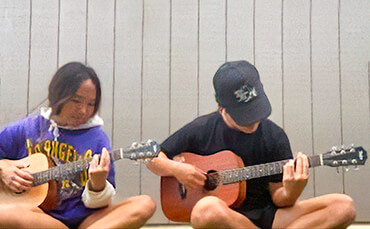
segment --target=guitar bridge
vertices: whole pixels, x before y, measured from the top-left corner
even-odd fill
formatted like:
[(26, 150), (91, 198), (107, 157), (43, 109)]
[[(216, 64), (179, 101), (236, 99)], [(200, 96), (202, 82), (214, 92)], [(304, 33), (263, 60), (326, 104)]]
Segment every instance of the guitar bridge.
[(186, 185), (184, 185), (180, 183), (178, 183), (180, 196), (183, 201), (185, 199), (187, 194), (187, 190), (185, 186)]

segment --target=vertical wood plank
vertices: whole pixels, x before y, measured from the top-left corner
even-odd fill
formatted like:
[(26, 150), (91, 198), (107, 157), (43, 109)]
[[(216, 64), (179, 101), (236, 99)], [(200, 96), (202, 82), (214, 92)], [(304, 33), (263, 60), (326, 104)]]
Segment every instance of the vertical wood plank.
[(59, 37), (59, 44), (58, 67), (72, 61), (77, 61), (85, 63), (86, 59), (86, 30), (87, 20), (86, 16), (87, 12), (87, 0), (60, 0), (60, 14)]
[[(329, 151), (331, 147), (341, 145), (341, 133), (340, 90), (338, 46), (338, 0), (323, 1), (315, 0), (312, 3), (312, 74), (313, 106), (313, 121), (314, 149), (315, 155)], [(336, 169), (325, 167), (315, 168), (315, 191), (316, 195), (320, 195), (330, 193), (343, 191), (342, 173), (337, 174)]]
[(253, 64), (254, 55), (253, 57), (254, 47), (253, 31), (254, 29), (254, 7), (253, 0), (227, 0), (227, 32), (227, 61), (240, 60), (246, 60)]
[[(156, 1), (144, 1), (144, 14), (143, 61), (143, 83), (142, 87), (143, 93), (142, 110), (142, 133), (143, 139), (155, 138), (160, 142), (164, 140), (169, 134), (169, 75), (170, 71), (169, 66), (170, 56), (169, 58), (170, 50), (170, 1), (166, 0), (160, 0)], [(151, 195), (157, 201), (157, 210), (153, 217), (150, 219), (149, 223), (159, 223), (168, 222), (163, 214), (160, 205), (160, 197), (159, 188), (160, 178), (147, 170), (145, 166), (142, 167), (141, 193)]]
[[(310, 2), (302, 0), (285, 0), (283, 7), (284, 12), (283, 25), (283, 59), (284, 73), (283, 77), (284, 95), (284, 127), (290, 140), (293, 152), (297, 152), (302, 151), (308, 154), (312, 154), (312, 134), (311, 111), (311, 89), (310, 66), (310, 45), (309, 36)], [(313, 181), (310, 179), (301, 198), (313, 197)]]
[(217, 105), (215, 101), (213, 84), (212, 81), (214, 75), (218, 68), (226, 61), (225, 30), (225, 1), (209, 0), (199, 0), (200, 9), (199, 42), (199, 115), (205, 114), (213, 111), (217, 109)]
[(32, 0), (32, 12), (31, 43), (30, 61), (29, 106), (28, 112), (38, 112), (40, 106), (48, 106), (47, 98), (48, 94), (48, 86), (51, 79), (57, 68), (58, 32), (58, 0)]
[(30, 6), (30, 1), (12, 0), (5, 1), (3, 0), (0, 5), (0, 82), (0, 106), (0, 127), (2, 127), (9, 122), (19, 119), (26, 116), (27, 112), (29, 61), (29, 45), (30, 37), (29, 32), (30, 22), (30, 15), (31, 11)]
[[(282, 31), (281, 27), (282, 3), (281, 1), (274, 1), (265, 0), (261, 1), (255, 1), (256, 4), (255, 9), (255, 64), (259, 72), (266, 93), (269, 98), (272, 108), (272, 113), (269, 118), (281, 126), (283, 125), (283, 104), (282, 69)], [(273, 11), (267, 9), (274, 9)]]
[(94, 68), (101, 81), (102, 93), (102, 102), (99, 114), (105, 120), (104, 129), (110, 138), (112, 137), (112, 124), (113, 88), (113, 73), (114, 27), (114, 1), (95, 0), (93, 1), (88, 1), (88, 10), (87, 23), (88, 27), (87, 38), (87, 63)]
[[(141, 86), (142, 52), (142, 21), (143, 1), (133, 0), (126, 1), (117, 1), (116, 12), (116, 31), (115, 62), (114, 107), (114, 113), (113, 144), (114, 148), (120, 148), (130, 146), (132, 142), (141, 142), (141, 94), (142, 90)], [(117, 190), (115, 201), (119, 202), (128, 197), (140, 194), (140, 167), (131, 161), (125, 160), (115, 162)]]
[(171, 15), (172, 21), (171, 32), (171, 75), (170, 98), (170, 132), (172, 133), (193, 119), (197, 116), (197, 107), (198, 103), (197, 98), (198, 80), (197, 82), (198, 66), (198, 0), (178, 0), (176, 1), (172, 1), (172, 11)]
[[(341, 79), (343, 134), (343, 143), (347, 145), (352, 143), (356, 145), (362, 145), (369, 153), (370, 145), (370, 136), (369, 128), (370, 124), (369, 105), (369, 69), (368, 65), (370, 58), (370, 24), (365, 22), (370, 22), (370, 2), (366, 0), (358, 0), (354, 1), (342, 0), (340, 7), (340, 37)], [(344, 191), (354, 198), (357, 208), (357, 215), (356, 220), (360, 222), (368, 222), (370, 214), (370, 195), (368, 191), (370, 187), (368, 180), (370, 176), (370, 166), (368, 161), (365, 167), (363, 167), (358, 171), (345, 172)]]
[(170, 134), (174, 132), (190, 121), (197, 117), (198, 111), (198, 0), (178, 0), (172, 1), (171, 22), (171, 54), (170, 58), (171, 62), (170, 67)]

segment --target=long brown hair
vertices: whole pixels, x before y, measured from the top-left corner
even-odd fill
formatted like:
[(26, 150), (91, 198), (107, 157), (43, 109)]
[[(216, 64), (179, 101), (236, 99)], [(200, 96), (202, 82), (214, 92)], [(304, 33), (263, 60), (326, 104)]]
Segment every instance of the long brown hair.
[(52, 109), (52, 115), (58, 115), (61, 111), (63, 107), (75, 94), (81, 85), (83, 81), (91, 79), (96, 88), (96, 97), (94, 111), (92, 116), (96, 114), (100, 106), (101, 98), (101, 88), (100, 81), (96, 73), (92, 68), (85, 65), (79, 62), (70, 62), (59, 68), (51, 80), (49, 87), (49, 91), (48, 95), (49, 105)]

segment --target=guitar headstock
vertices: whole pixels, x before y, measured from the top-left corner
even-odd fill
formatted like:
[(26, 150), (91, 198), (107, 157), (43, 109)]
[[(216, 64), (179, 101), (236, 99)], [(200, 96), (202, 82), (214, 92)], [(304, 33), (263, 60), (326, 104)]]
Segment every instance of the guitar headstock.
[(332, 151), (322, 154), (322, 156), (323, 164), (329, 166), (334, 167), (347, 166), (354, 165), (352, 166), (364, 165), (367, 159), (367, 154), (366, 149), (365, 151), (363, 147), (356, 147), (352, 146), (348, 148), (342, 147), (341, 148), (335, 147), (332, 148)]
[(159, 145), (156, 141), (152, 140), (147, 140), (146, 142), (138, 143), (134, 142), (131, 146), (127, 151), (127, 152), (122, 153), (124, 154), (123, 156), (124, 158), (128, 158), (132, 160), (136, 160), (140, 161), (143, 160), (147, 161), (154, 158), (158, 156), (160, 149)]

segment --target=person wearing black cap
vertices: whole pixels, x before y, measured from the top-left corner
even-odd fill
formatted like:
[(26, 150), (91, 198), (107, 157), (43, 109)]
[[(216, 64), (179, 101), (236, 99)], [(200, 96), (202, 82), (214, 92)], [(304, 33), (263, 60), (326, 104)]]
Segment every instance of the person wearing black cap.
[(349, 196), (342, 194), (330, 194), (301, 201), (297, 200), (306, 185), (308, 178), (308, 157), (300, 152), (294, 162), (288, 138), (283, 129), (267, 118), (271, 113), (271, 105), (264, 91), (257, 69), (251, 64), (246, 61), (234, 61), (223, 64), (216, 72), (213, 79), (216, 100), (219, 106), (217, 111), (197, 118), (180, 129), (166, 139), (161, 145), (161, 152), (158, 158), (146, 165), (151, 171), (161, 176), (174, 176), (179, 182), (192, 189), (202, 189), (205, 183), (207, 171), (203, 171), (193, 165), (172, 160), (175, 156), (185, 152), (190, 152), (200, 155), (210, 155), (225, 150), (230, 150), (243, 159), (245, 166), (268, 163), (287, 159), (291, 159), (283, 168), (283, 174), (269, 176), (248, 180), (246, 198), (239, 208), (231, 208), (220, 198), (213, 196), (207, 196), (199, 200), (192, 209), (190, 221), (194, 228), (332, 228), (345, 228), (354, 220), (356, 212), (353, 201)]

